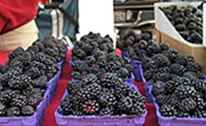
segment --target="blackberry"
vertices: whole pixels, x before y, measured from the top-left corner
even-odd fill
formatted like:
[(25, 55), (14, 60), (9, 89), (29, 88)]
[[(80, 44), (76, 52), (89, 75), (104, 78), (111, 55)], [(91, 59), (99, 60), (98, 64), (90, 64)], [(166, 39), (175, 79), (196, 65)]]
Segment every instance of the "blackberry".
[(83, 79), (82, 79), (81, 83), (84, 85), (91, 83), (92, 83), (96, 82), (98, 78), (97, 77), (95, 74), (89, 74)]
[(99, 112), (100, 108), (99, 103), (97, 101), (93, 100), (87, 100), (89, 101), (85, 101), (82, 106), (83, 106), (83, 113), (87, 115), (91, 115), (96, 114)]
[(197, 103), (196, 102), (192, 97), (188, 97), (188, 98), (183, 99), (179, 104), (178, 106), (181, 111), (185, 112), (189, 112), (193, 110), (197, 107)]
[(73, 98), (70, 96), (66, 96), (63, 101), (62, 100), (60, 107), (61, 105), (61, 111), (63, 115), (67, 115), (72, 114), (73, 108), (72, 110), (73, 105), (73, 101), (72, 103)]
[(102, 108), (99, 113), (101, 116), (110, 116), (114, 114), (114, 109), (111, 107), (105, 107), (107, 108)]
[(46, 88), (47, 86), (47, 80), (48, 80), (47, 76), (42, 76), (40, 77), (36, 79), (35, 79), (34, 83), (35, 81), (35, 87)]
[(28, 68), (30, 69), (26, 71), (25, 74), (33, 79), (36, 78), (40, 77), (41, 75), (41, 73), (39, 69), (35, 67), (30, 67), (32, 68)]
[(144, 76), (146, 80), (151, 80), (153, 76), (153, 70), (147, 70), (145, 71), (144, 72)]
[(176, 49), (172, 48), (168, 48), (170, 49), (166, 51), (163, 51), (163, 55), (164, 55), (169, 58), (172, 62), (174, 62), (178, 53)]
[(91, 95), (95, 96), (99, 96), (102, 90), (102, 87), (96, 83), (91, 83), (93, 84), (86, 85), (84, 88), (89, 91)]
[(116, 97), (110, 93), (101, 93), (101, 95), (99, 97), (99, 101), (102, 105), (107, 106), (114, 106), (117, 102)]
[(167, 87), (166, 88), (166, 83), (165, 83), (161, 81), (156, 81), (158, 82), (154, 83), (152, 93), (156, 96), (161, 94), (165, 94), (166, 89)]
[(175, 62), (178, 64), (185, 66), (187, 65), (187, 57), (183, 55), (178, 54), (176, 57)]
[(37, 94), (33, 94), (27, 97), (27, 101), (28, 105), (30, 105), (34, 107), (36, 107), (43, 99), (43, 97)]
[(178, 82), (171, 80), (169, 82), (168, 80), (165, 84), (165, 92), (169, 93), (169, 94), (174, 92), (176, 88), (179, 84)]
[(158, 67), (162, 66), (166, 66), (170, 65), (170, 61), (167, 57), (162, 54), (157, 54), (153, 56), (152, 55), (152, 59)]
[(17, 57), (18, 56), (22, 55), (24, 53), (24, 49), (20, 47), (16, 48), (9, 56), (10, 61), (11, 60)]
[(23, 116), (30, 116), (34, 114), (34, 108), (32, 106), (26, 105), (28, 106), (24, 106), (21, 108), (21, 112)]
[(183, 65), (177, 64), (172, 64), (170, 67), (170, 72), (174, 74), (182, 76), (185, 71), (185, 67)]
[(183, 99), (188, 97), (192, 97), (197, 95), (197, 92), (194, 87), (183, 85), (181, 85), (177, 87), (174, 93), (182, 99), (183, 97)]
[(200, 64), (196, 63), (188, 63), (186, 67), (186, 70), (189, 71), (197, 73), (197, 72), (201, 71), (201, 67)]
[(129, 111), (133, 106), (133, 100), (129, 97), (125, 96), (127, 97), (122, 97), (118, 103), (118, 105), (117, 106), (121, 113), (122, 111), (124, 113)]
[(81, 101), (84, 101), (88, 99), (93, 99), (94, 98), (93, 94), (89, 91), (91, 90), (85, 88), (81, 88), (78, 92), (77, 91), (75, 96), (79, 98)]
[(141, 101), (141, 102), (134, 101), (133, 104), (133, 105), (130, 110), (131, 111), (126, 112), (129, 114), (134, 115), (140, 115), (144, 114), (145, 110), (144, 109), (144, 102)]
[(141, 40), (137, 43), (140, 50), (141, 49), (146, 49), (148, 45), (147, 41), (143, 40)]
[(169, 46), (168, 45), (164, 43), (160, 43), (160, 47), (161, 51), (165, 51), (169, 49)]
[(6, 115), (10, 117), (15, 116), (20, 116), (21, 112), (19, 108), (17, 107), (10, 107), (12, 108), (8, 108), (6, 113), (8, 114)]
[(160, 67), (158, 70), (158, 72), (162, 73), (166, 73), (169, 72), (169, 67)]
[(16, 95), (15, 97), (11, 99), (11, 101), (10, 105), (13, 106), (23, 107), (24, 106), (27, 104), (27, 97), (23, 95)]
[(14, 89), (21, 90), (29, 86), (30, 85), (34, 85), (34, 83), (32, 79), (28, 76), (23, 74), (24, 75), (18, 76), (10, 80), (9, 81), (8, 83), (10, 88)]
[(67, 90), (69, 94), (76, 94), (80, 89), (82, 85), (77, 82), (73, 81), (71, 81), (68, 83)]
[(11, 99), (15, 97), (14, 96), (18, 95), (20, 92), (16, 91), (13, 91), (9, 89), (5, 90), (4, 90), (0, 92), (0, 103), (5, 104), (5, 105), (9, 104)]
[(206, 92), (206, 82), (204, 80), (196, 79), (198, 80), (193, 80), (192, 83), (193, 87), (194, 86), (196, 90), (203, 93), (204, 95)]
[(85, 58), (86, 63), (90, 64), (94, 64), (96, 61), (95, 57), (93, 56), (89, 56)]
[(165, 82), (170, 80), (171, 78), (170, 73), (165, 73), (167, 72), (163, 73), (157, 73), (153, 76), (153, 80), (156, 81), (161, 81)]
[(176, 110), (174, 106), (166, 104), (165, 104), (160, 107), (160, 111), (162, 115), (167, 117), (171, 117), (176, 115)]
[(126, 80), (127, 79), (129, 75), (129, 71), (125, 68), (122, 68), (118, 70), (118, 75), (121, 79), (122, 78)]
[(0, 103), (0, 116), (5, 116), (6, 112), (6, 106), (4, 104)]
[(155, 44), (151, 44), (153, 45), (148, 45), (147, 49), (146, 50), (148, 55), (151, 56), (154, 54), (156, 54), (160, 52), (161, 51), (160, 48)]
[(199, 78), (197, 74), (198, 73), (192, 72), (185, 72), (183, 75), (183, 77), (190, 78), (191, 80), (195, 80)]

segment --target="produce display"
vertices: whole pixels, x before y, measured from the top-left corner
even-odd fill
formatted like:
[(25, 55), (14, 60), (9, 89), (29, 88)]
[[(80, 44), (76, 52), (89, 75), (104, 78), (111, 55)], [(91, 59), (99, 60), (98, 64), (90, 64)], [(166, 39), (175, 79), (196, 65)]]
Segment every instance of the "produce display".
[(198, 44), (202, 44), (203, 40), (203, 17), (202, 10), (194, 7), (192, 6), (181, 6), (171, 5), (173, 6), (166, 7), (162, 7), (161, 9), (165, 14), (171, 22), (176, 29), (184, 39), (191, 43)]
[(160, 107), (160, 111), (163, 116), (170, 117), (195, 117), (199, 118), (202, 117), (206, 117), (206, 101), (205, 103), (206, 97), (206, 81), (202, 79), (204, 74), (201, 71), (201, 65), (195, 62), (194, 58), (190, 56), (186, 56), (179, 53), (173, 48), (171, 48), (164, 44), (157, 45), (149, 33), (136, 34), (133, 32), (128, 32), (123, 35), (118, 42), (118, 47), (122, 49), (123, 51), (128, 52), (128, 57), (137, 59), (141, 61), (143, 66), (144, 71), (144, 75), (147, 81), (151, 80), (153, 88), (152, 92), (158, 102)]
[(72, 64), (73, 64), (72, 80), (69, 82), (67, 90), (68, 93), (62, 102), (58, 112), (64, 115), (74, 115), (76, 116), (93, 115), (103, 116), (108, 115), (140, 115), (144, 114), (144, 97), (139, 94), (130, 84), (130, 86), (124, 83), (125, 80), (127, 80), (132, 70), (132, 66), (127, 62), (120, 57), (116, 56), (113, 48), (113, 44), (112, 39), (108, 36), (103, 37), (98, 34), (90, 33), (84, 36), (78, 41), (74, 44)]
[(43, 100), (44, 94), (47, 88), (47, 82), (58, 72), (57, 64), (64, 59), (66, 51), (66, 45), (62, 41), (49, 37), (42, 41), (37, 41), (25, 51), (23, 48), (18, 48), (11, 53), (9, 57), (9, 63), (5, 66), (0, 66), (0, 116), (8, 117), (15, 116), (29, 116), (34, 114), (39, 103)]

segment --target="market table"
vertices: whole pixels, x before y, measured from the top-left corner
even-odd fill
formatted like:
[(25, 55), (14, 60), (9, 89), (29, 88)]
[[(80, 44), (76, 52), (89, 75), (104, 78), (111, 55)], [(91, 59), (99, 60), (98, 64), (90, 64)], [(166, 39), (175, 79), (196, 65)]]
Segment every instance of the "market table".
[[(55, 118), (55, 114), (54, 114), (56, 109), (59, 105), (62, 97), (67, 86), (68, 81), (72, 78), (69, 76), (72, 70), (70, 64), (69, 66), (69, 61), (71, 58), (71, 50), (67, 51), (66, 62), (63, 68), (63, 69), (60, 80), (58, 82), (56, 90), (55, 95), (51, 102), (45, 111), (43, 126), (57, 126)], [(145, 121), (145, 125), (143, 126), (158, 126), (158, 119), (157, 119), (155, 106), (151, 103), (149, 103), (149, 102), (145, 104), (146, 108), (148, 112)], [(0, 65), (3, 65), (7, 63), (8, 59), (9, 52), (0, 52)], [(139, 81), (135, 81), (135, 85), (137, 86), (139, 90), (142, 95), (146, 95), (144, 88), (144, 83)]]

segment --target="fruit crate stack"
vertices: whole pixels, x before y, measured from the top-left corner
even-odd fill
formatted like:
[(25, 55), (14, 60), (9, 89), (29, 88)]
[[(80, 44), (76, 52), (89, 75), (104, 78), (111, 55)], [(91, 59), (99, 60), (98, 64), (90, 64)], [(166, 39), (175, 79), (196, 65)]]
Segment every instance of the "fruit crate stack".
[(204, 13), (204, 9), (200, 2), (165, 2), (161, 3), (156, 3), (155, 6), (155, 26), (156, 34), (158, 42), (166, 43), (170, 45), (170, 47), (176, 48), (179, 52), (193, 56), (197, 62), (198, 61), (203, 67), (203, 70), (206, 71), (206, 61), (205, 57), (206, 57), (205, 37), (204, 37), (206, 32), (202, 32), (204, 31), (203, 22), (205, 22)]
[(108, 36), (102, 37), (100, 34), (90, 33), (82, 37), (79, 41), (75, 42), (74, 47), (72, 51), (72, 64), (73, 70), (71, 74), (72, 80), (69, 81), (67, 90), (64, 97), (63, 96), (62, 101), (55, 114), (58, 126), (65, 126), (69, 125), (76, 126), (86, 126), (90, 125), (95, 126), (103, 126), (101, 125), (110, 126), (143, 126), (146, 113), (144, 107), (145, 98), (141, 96), (135, 86), (128, 80), (132, 78), (132, 66), (125, 60), (121, 57), (116, 56), (115, 52), (113, 48), (113, 43), (112, 39)]
[(205, 75), (202, 71), (201, 65), (195, 61), (193, 57), (179, 53), (176, 49), (170, 47), (164, 43), (157, 44), (148, 33), (138, 34), (132, 31), (130, 31), (121, 36), (119, 41), (116, 46), (127, 52), (126, 57), (133, 59), (137, 59), (141, 62), (143, 67), (144, 77), (147, 82), (145, 84), (145, 88), (147, 92), (148, 99), (150, 99), (156, 105), (157, 113), (158, 118), (160, 126), (204, 126), (206, 122), (206, 99), (205, 95), (206, 89), (206, 84)]
[(44, 110), (47, 106), (52, 98), (56, 88), (56, 84), (60, 76), (62, 62), (64, 59), (66, 51), (66, 46), (63, 41), (57, 40), (51, 37), (50, 37), (40, 41), (38, 40), (31, 45), (26, 51), (22, 48), (18, 48), (11, 53), (7, 65), (0, 67), (0, 91), (1, 89), (0, 96), (0, 126), (41, 126), (44, 113)]

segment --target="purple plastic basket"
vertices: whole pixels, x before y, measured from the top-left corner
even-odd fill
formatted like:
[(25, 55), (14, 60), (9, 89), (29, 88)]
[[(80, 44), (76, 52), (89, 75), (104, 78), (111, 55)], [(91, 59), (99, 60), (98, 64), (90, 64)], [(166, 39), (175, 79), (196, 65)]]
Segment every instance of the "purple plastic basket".
[(159, 105), (158, 105), (155, 97), (153, 96), (152, 91), (152, 86), (150, 86), (149, 89), (150, 97), (152, 98), (157, 110), (156, 113), (157, 114), (160, 126), (206, 126), (206, 118), (197, 118), (185, 117), (181, 118), (177, 117), (166, 117), (162, 116), (159, 110)]
[[(58, 126), (143, 126), (145, 119), (146, 115), (146, 111), (142, 116), (129, 116), (125, 115), (121, 116), (80, 116), (82, 117), (76, 116), (66, 116), (62, 115), (56, 111), (55, 113), (56, 121)], [(134, 81), (129, 80), (124, 83), (128, 85), (132, 88), (137, 91), (139, 90), (132, 84), (130, 83)], [(63, 96), (62, 101), (67, 94), (67, 92), (65, 92), (64, 97)]]
[(0, 126), (41, 126), (42, 124), (43, 117), (44, 115), (44, 111), (47, 106), (52, 98), (53, 94), (54, 94), (57, 82), (60, 76), (61, 70), (62, 62), (58, 64), (58, 68), (60, 68), (56, 75), (47, 83), (48, 86), (43, 98), (43, 99), (37, 107), (36, 111), (32, 116), (20, 117), (0, 117)]

